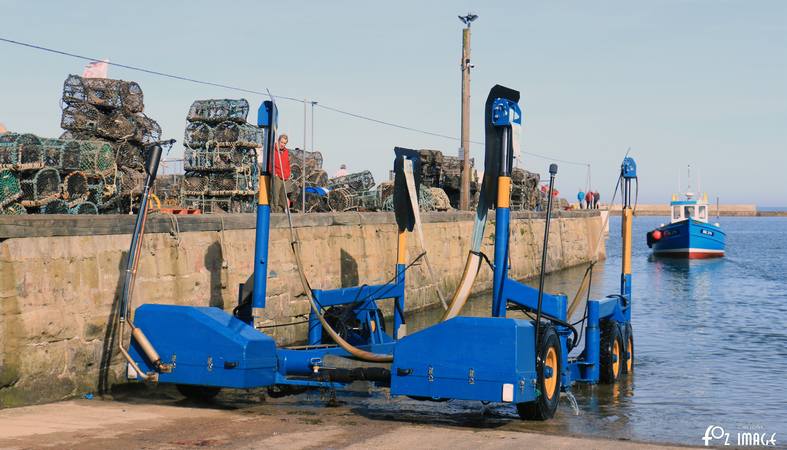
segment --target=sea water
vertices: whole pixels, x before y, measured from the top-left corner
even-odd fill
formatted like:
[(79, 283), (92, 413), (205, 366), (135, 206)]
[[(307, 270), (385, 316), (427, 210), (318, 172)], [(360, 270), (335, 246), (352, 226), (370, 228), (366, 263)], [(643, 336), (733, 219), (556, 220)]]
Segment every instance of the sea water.
[[(568, 400), (562, 400), (555, 419), (545, 422), (525, 422), (516, 420), (514, 407), (501, 406), (494, 409), (498, 417), (484, 418), (485, 427), (499, 418), (497, 426), (508, 429), (699, 445), (709, 433), (720, 435), (719, 427), (728, 435), (730, 444), (735, 446), (737, 436), (758, 433), (770, 439), (774, 432), (778, 446), (787, 445), (787, 217), (723, 217), (718, 220), (727, 235), (726, 257), (701, 261), (655, 258), (646, 244), (645, 233), (668, 221), (666, 217), (635, 217), (633, 230), (633, 301), (632, 320), (635, 337), (635, 372), (614, 385), (577, 386), (572, 390), (580, 411), (577, 415)], [(620, 217), (611, 217), (606, 258), (594, 268), (591, 299), (619, 292), (621, 262)], [(547, 278), (546, 289), (553, 292), (563, 292), (573, 297), (587, 266), (581, 266), (551, 274)], [(456, 414), (456, 425), (478, 426), (462, 402), (448, 402), (454, 405), (412, 407), (421, 415), (427, 408), (451, 423), (450, 414)], [(485, 293), (474, 298), (463, 313), (467, 315), (489, 315), (489, 294)], [(409, 327), (413, 331), (433, 322), (441, 311), (417, 313), (410, 318)], [(709, 441), (711, 445), (723, 445), (723, 438)], [(538, 280), (527, 280), (533, 286)]]

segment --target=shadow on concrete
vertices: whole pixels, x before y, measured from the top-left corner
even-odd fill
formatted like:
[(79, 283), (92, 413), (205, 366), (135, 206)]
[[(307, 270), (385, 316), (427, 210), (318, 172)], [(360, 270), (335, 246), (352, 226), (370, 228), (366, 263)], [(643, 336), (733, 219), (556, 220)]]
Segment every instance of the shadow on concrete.
[(224, 309), (224, 299), (222, 293), (222, 262), (223, 258), (221, 246), (219, 242), (215, 242), (206, 249), (204, 261), (205, 266), (210, 273), (210, 291), (209, 306)]
[(118, 337), (117, 334), (120, 304), (124, 285), (125, 274), (128, 251), (122, 251), (119, 266), (119, 275), (112, 303), (106, 323), (106, 328), (102, 345), (102, 350), (99, 368), (97, 390), (100, 395), (108, 393), (110, 388), (110, 384), (109, 373), (114, 350), (116, 346)]
[(520, 420), (511, 412), (502, 411), (494, 406), (480, 406), (473, 402), (453, 402), (448, 408), (446, 402), (419, 401), (407, 399), (400, 402), (386, 402), (373, 401), (366, 403), (348, 405), (349, 410), (353, 413), (371, 420), (391, 422), (399, 422), (432, 426), (450, 426), (479, 429), (494, 429), (507, 425), (512, 420)]
[(354, 257), (343, 249), (342, 248), (340, 256), (340, 271), (341, 287), (343, 288), (348, 287), (359, 286), (359, 281), (358, 264)]

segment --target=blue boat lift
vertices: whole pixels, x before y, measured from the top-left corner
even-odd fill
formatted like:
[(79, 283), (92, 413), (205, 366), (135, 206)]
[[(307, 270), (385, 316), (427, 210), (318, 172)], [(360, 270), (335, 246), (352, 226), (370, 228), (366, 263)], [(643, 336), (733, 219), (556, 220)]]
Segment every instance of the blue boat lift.
[[(631, 324), (631, 180), (636, 177), (636, 163), (627, 156), (621, 167), (620, 178), (623, 188), (623, 263), (619, 293), (587, 302), (583, 337), (569, 321), (567, 296), (543, 292), (543, 272), (540, 290), (526, 285), (509, 276), (510, 190), (512, 161), (522, 119), (518, 92), (498, 85), (490, 91), (486, 107), (485, 126), (487, 133), (484, 192), (495, 211), (492, 306), (490, 317), (453, 317), (409, 335), (404, 328), (406, 253), (406, 232), (412, 229), (412, 216), (418, 213), (401, 201), (395, 206), (399, 228), (396, 273), (389, 283), (329, 290), (307, 289), (313, 307), (309, 319), (308, 345), (288, 348), (277, 346), (272, 337), (254, 327), (265, 316), (270, 220), (269, 192), (271, 172), (268, 168), (276, 136), (277, 112), (275, 103), (265, 100), (258, 112), (258, 125), (266, 131), (257, 212), (253, 288), (250, 304), (236, 308), (236, 315), (211, 307), (145, 304), (135, 310), (131, 343), (126, 355), (131, 380), (176, 384), (186, 396), (210, 398), (222, 388), (268, 388), (272, 395), (298, 392), (310, 388), (342, 388), (359, 379), (390, 388), (390, 395), (429, 400), (457, 399), (515, 404), (522, 419), (546, 420), (555, 414), (561, 391), (569, 391), (574, 383), (613, 383), (633, 367), (633, 334)], [(394, 329), (385, 331), (379, 301), (393, 300)], [(397, 148), (395, 167), (415, 163), (415, 155)], [(347, 323), (330, 319), (329, 308), (345, 308), (333, 317), (351, 318), (351, 326), (336, 330)], [(546, 250), (552, 198), (549, 194), (542, 270), (546, 261)], [(332, 358), (351, 359), (354, 368), (333, 367)], [(550, 193), (557, 173), (557, 165), (550, 166)], [(584, 348), (568, 357), (583, 339)], [(523, 313), (520, 317), (508, 317), (513, 310)], [(296, 241), (292, 245), (298, 261)], [(301, 271), (304, 287), (309, 285)]]

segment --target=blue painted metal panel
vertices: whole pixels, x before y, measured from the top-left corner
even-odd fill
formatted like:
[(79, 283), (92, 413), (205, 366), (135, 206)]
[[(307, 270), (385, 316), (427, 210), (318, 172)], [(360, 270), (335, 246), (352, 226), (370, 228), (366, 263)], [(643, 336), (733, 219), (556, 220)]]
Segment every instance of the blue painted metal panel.
[[(536, 311), (538, 300), (538, 289), (532, 287), (513, 279), (506, 279), (504, 285), (504, 291), (503, 295), (506, 300), (524, 307), (529, 310)], [(560, 294), (551, 294), (544, 292), (542, 303), (542, 313), (562, 320), (566, 320), (567, 308), (567, 296)]]
[(571, 374), (568, 357), (569, 353), (568, 345), (568, 341), (573, 335), (572, 331), (567, 327), (560, 325), (556, 325), (555, 329), (558, 335), (561, 353), (561, 366), (562, 370), (561, 387), (570, 387), (574, 379)]
[(263, 101), (258, 109), (258, 116), (257, 125), (260, 127), (276, 127), (278, 120), (278, 111), (273, 102), (269, 101)]
[(623, 318), (625, 322), (629, 322), (631, 319), (631, 306), (630, 308), (632, 297), (632, 274), (622, 274), (622, 288), (623, 296), (627, 299), (626, 303), (627, 307), (622, 311), (623, 315), (622, 320)]
[[(165, 362), (172, 363), (174, 367), (171, 373), (160, 373), (158, 382), (239, 388), (247, 388), (267, 386), (274, 383), (277, 364), (276, 346), (273, 339), (218, 308), (146, 304), (136, 310), (135, 325), (142, 330)], [(133, 339), (129, 353), (144, 371), (155, 371)]]
[(600, 377), (600, 303), (596, 300), (592, 300), (588, 302), (586, 331), (585, 340), (585, 348), (580, 358), (579, 369), (577, 375), (572, 374), (576, 380), (592, 383), (597, 383)]
[(494, 258), (495, 269), (493, 275), (493, 290), (492, 313), (492, 317), (505, 317), (506, 313), (506, 302), (504, 296), (504, 285), (509, 282), (508, 277), (508, 258), (510, 215), (510, 208), (498, 207), (496, 211)]
[[(312, 373), (314, 365), (324, 367), (323, 358), (327, 355), (332, 355), (351, 358), (350, 354), (338, 346), (303, 348), (282, 348), (278, 349), (278, 371), (281, 376), (296, 375), (307, 375)], [(392, 354), (394, 342), (364, 346), (359, 346), (359, 348), (373, 353), (384, 354)]]
[(392, 368), (391, 394), (438, 398), (445, 398), (502, 402), (503, 384), (513, 384), (514, 403), (533, 401), (536, 397), (533, 381), (536, 377), (534, 328), (529, 321), (505, 318), (456, 317), (401, 339), (395, 344)]
[(621, 169), (622, 175), (625, 178), (637, 178), (637, 168), (636, 163), (634, 159), (630, 157), (626, 157), (623, 161)]
[(346, 304), (350, 304), (362, 300), (372, 300), (392, 298), (404, 295), (404, 284), (390, 283), (389, 284), (373, 285), (367, 285), (327, 290), (314, 289), (313, 294), (319, 305), (323, 307)]
[(699, 202), (695, 199), (691, 199), (693, 200), (679, 200), (671, 201), (670, 204), (672, 206), (693, 205), (695, 205)]
[(618, 305), (618, 297), (609, 297), (604, 299), (592, 300), (598, 304), (598, 310), (599, 318), (602, 319), (610, 317), (614, 314), (615, 310)]
[(509, 126), (513, 124), (521, 125), (522, 112), (519, 104), (511, 100), (503, 98), (496, 98), (492, 105), (492, 124), (495, 126)]
[(397, 272), (397, 278), (396, 282), (402, 287), (402, 293), (395, 298), (394, 299), (394, 329), (392, 334), (394, 339), (398, 339), (399, 335), (400, 327), (405, 323), (404, 312), (405, 305), (404, 300), (405, 272), (405, 264), (399, 263), (396, 268)]
[(270, 213), (270, 205), (257, 205), (255, 248), (255, 255), (253, 279), (254, 287), (252, 293), (252, 308), (264, 308), (266, 304), (267, 280), (267, 270), (269, 235)]

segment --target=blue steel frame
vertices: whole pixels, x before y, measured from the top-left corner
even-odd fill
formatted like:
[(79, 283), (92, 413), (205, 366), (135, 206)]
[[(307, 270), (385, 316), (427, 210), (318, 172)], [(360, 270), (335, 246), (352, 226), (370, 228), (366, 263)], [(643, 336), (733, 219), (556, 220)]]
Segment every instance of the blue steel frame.
[[(399, 230), (398, 240), (397, 263), (395, 269), (395, 275), (392, 282), (375, 285), (365, 285), (326, 290), (313, 289), (312, 294), (316, 303), (323, 308), (342, 305), (352, 305), (356, 317), (363, 326), (370, 331), (369, 341), (360, 344), (365, 345), (376, 345), (389, 343), (397, 340), (404, 334), (400, 332), (404, 323), (406, 255), (406, 230)], [(380, 313), (377, 300), (392, 299), (394, 303), (394, 325), (391, 334), (386, 333), (381, 325), (384, 319)], [(313, 346), (321, 343), (323, 327), (315, 312), (311, 309), (309, 317), (308, 343)], [(397, 152), (397, 157), (401, 157), (415, 161), (416, 154), (401, 153)]]
[[(324, 308), (341, 305), (351, 305), (363, 301), (354, 307), (358, 319), (372, 330), (368, 344), (381, 344), (397, 340), (400, 328), (404, 321), (403, 317), (405, 293), (405, 261), (397, 260), (394, 282), (377, 285), (366, 285), (334, 289), (313, 289), (312, 294), (317, 304)], [(260, 180), (260, 196), (257, 207), (255, 244), (254, 287), (252, 294), (252, 326), (254, 318), (260, 318), (266, 305), (268, 249), (270, 233), (270, 208), (268, 196), (271, 173), (268, 160), (270, 156), (266, 151), (263, 158)], [(258, 127), (266, 129), (266, 148), (272, 148), (275, 141), (278, 118), (278, 111), (274, 102), (264, 101), (258, 109)], [(393, 299), (395, 303), (393, 336), (387, 335), (379, 325), (384, 319), (380, 314), (376, 300)], [(308, 344), (314, 346), (321, 344), (323, 327), (315, 313), (311, 311), (309, 317)], [(405, 240), (400, 236), (399, 245), (405, 245)]]
[[(365, 344), (380, 344), (390, 342), (397, 339), (399, 335), (399, 330), (404, 321), (402, 313), (404, 309), (405, 287), (405, 264), (397, 264), (394, 282), (376, 285), (366, 285), (326, 290), (313, 289), (312, 293), (316, 303), (324, 308), (341, 305), (351, 305), (362, 301), (353, 307), (357, 319), (371, 329), (370, 340)], [(383, 318), (378, 308), (377, 300), (392, 299), (396, 303), (394, 309), (394, 328), (392, 336), (386, 333), (379, 324), (383, 323)], [(323, 326), (312, 309), (309, 316), (309, 332), (308, 339), (309, 345), (317, 345), (321, 343)]]
[[(271, 172), (268, 166), (276, 136), (278, 112), (274, 102), (266, 101), (259, 107), (257, 125), (265, 130), (265, 146), (262, 156), (257, 209), (251, 321), (245, 322), (214, 308), (167, 305), (143, 305), (137, 311), (141, 328), (146, 329), (156, 345), (161, 349), (165, 359), (174, 361), (178, 355), (181, 363), (170, 373), (158, 373), (158, 382), (241, 388), (263, 387), (275, 384), (341, 388), (344, 383), (290, 378), (311, 375), (316, 367), (322, 366), (324, 355), (351, 356), (340, 347), (320, 345), (318, 336), (322, 329), (318, 319), (312, 313), (309, 336), (310, 346), (294, 349), (278, 348), (265, 344), (264, 359), (273, 357), (276, 363), (263, 369), (251, 369), (254, 375), (243, 379), (238, 379), (238, 369), (257, 364), (260, 357), (259, 350), (246, 354), (252, 347), (259, 348), (260, 342), (272, 342), (271, 338), (253, 328), (255, 320), (261, 318), (266, 304), (268, 249), (270, 233), (270, 212), (269, 197)], [(396, 302), (393, 337), (387, 335), (377, 326), (369, 342), (356, 346), (370, 352), (388, 354), (393, 353), (393, 344), (403, 323), (405, 274), (405, 232), (400, 232), (396, 276), (392, 283), (327, 290), (313, 290), (313, 296), (322, 307), (356, 303), (359, 298), (365, 300), (357, 308), (359, 319), (381, 323), (382, 319), (377, 313), (376, 300), (391, 298)], [(220, 354), (231, 354), (237, 347), (243, 356), (238, 356), (231, 369), (222, 371), (210, 364), (208, 368), (204, 365), (183, 363), (184, 358), (191, 361), (201, 358), (214, 359), (210, 355), (217, 350), (217, 340), (210, 335), (227, 337), (227, 334), (237, 336), (231, 340), (237, 345), (223, 347)], [(156, 369), (147, 360), (139, 344), (133, 340), (130, 351), (134, 359), (146, 373), (155, 373)]]
[[(357, 310), (361, 320), (382, 320), (376, 314), (376, 300), (392, 298), (396, 301), (394, 335), (389, 336), (377, 328), (370, 341), (357, 347), (378, 354), (394, 354), (393, 379), (411, 369), (402, 366), (402, 361), (414, 364), (430, 364), (433, 360), (458, 367), (450, 346), (433, 347), (429, 352), (430, 337), (447, 342), (454, 340), (457, 348), (464, 346), (481, 353), (465, 359), (477, 365), (460, 384), (456, 378), (435, 377), (434, 384), (430, 368), (429, 384), (454, 398), (478, 399), (473, 373), (482, 374), (486, 360), (495, 371), (513, 355), (524, 364), (515, 373), (527, 375), (519, 380), (514, 395), (514, 402), (531, 401), (537, 393), (530, 380), (535, 372), (530, 372), (536, 359), (535, 339), (528, 321), (505, 319), (509, 302), (534, 313), (538, 307), (538, 290), (509, 277), (510, 190), (510, 160), (511, 126), (521, 124), (521, 111), (516, 103), (503, 98), (494, 102), (493, 125), (503, 128), (503, 151), (496, 209), (492, 318), (455, 318), (410, 336), (400, 338), (397, 333), (403, 320), (404, 300), (404, 259), (402, 249), (404, 232), (400, 232), (400, 246), (394, 282), (380, 285), (313, 291), (314, 297), (322, 307), (354, 303), (363, 298)], [(175, 351), (180, 352), (179, 367), (170, 373), (160, 373), (160, 382), (168, 382), (233, 387), (261, 387), (258, 380), (265, 379), (263, 386), (272, 384), (342, 388), (344, 383), (306, 379), (322, 366), (325, 355), (350, 356), (344, 349), (319, 344), (314, 315), (310, 318), (309, 346), (287, 349), (274, 347), (259, 353), (245, 354), (252, 346), (269, 348), (273, 344), (271, 338), (238, 319), (218, 310), (184, 306), (144, 305), (138, 311), (141, 326), (154, 344), (161, 344), (163, 360), (170, 358), (175, 367)], [(574, 382), (596, 383), (599, 379), (600, 325), (602, 320), (613, 320), (624, 326), (631, 319), (631, 224), (630, 181), (637, 176), (633, 159), (626, 158), (620, 172), (623, 185), (623, 265), (620, 294), (589, 301), (584, 349), (578, 357), (569, 359), (567, 341), (572, 332), (567, 326), (556, 325), (562, 351), (561, 387), (565, 390)], [(273, 102), (266, 102), (260, 107), (258, 125), (267, 129), (266, 147), (260, 180), (260, 196), (258, 204), (254, 270), (253, 317), (260, 317), (265, 304), (270, 214), (268, 202), (269, 173), (267, 160), (275, 138), (277, 111)], [(200, 323), (216, 336), (232, 336), (233, 350), (222, 351), (239, 355), (240, 365), (256, 371), (248, 381), (238, 381), (231, 372), (216, 372), (211, 355), (217, 347), (199, 327), (193, 327), (189, 323)], [(567, 296), (543, 293), (542, 316), (567, 322)], [(499, 336), (516, 332), (523, 336), (512, 341), (510, 348), (482, 339), (471, 333), (484, 327)], [(145, 371), (154, 371), (135, 343), (131, 353)], [(501, 379), (498, 372), (478, 381), (484, 383)], [(235, 361), (225, 361), (223, 369), (228, 371), (236, 369)], [(407, 386), (395, 392), (392, 384), (392, 395), (409, 395)], [(187, 361), (204, 361), (206, 356), (209, 363), (207, 369), (201, 362), (190, 366)], [(275, 355), (275, 367), (268, 362), (258, 363)], [(491, 401), (499, 394), (482, 393)], [(172, 328), (169, 317), (181, 324)]]

